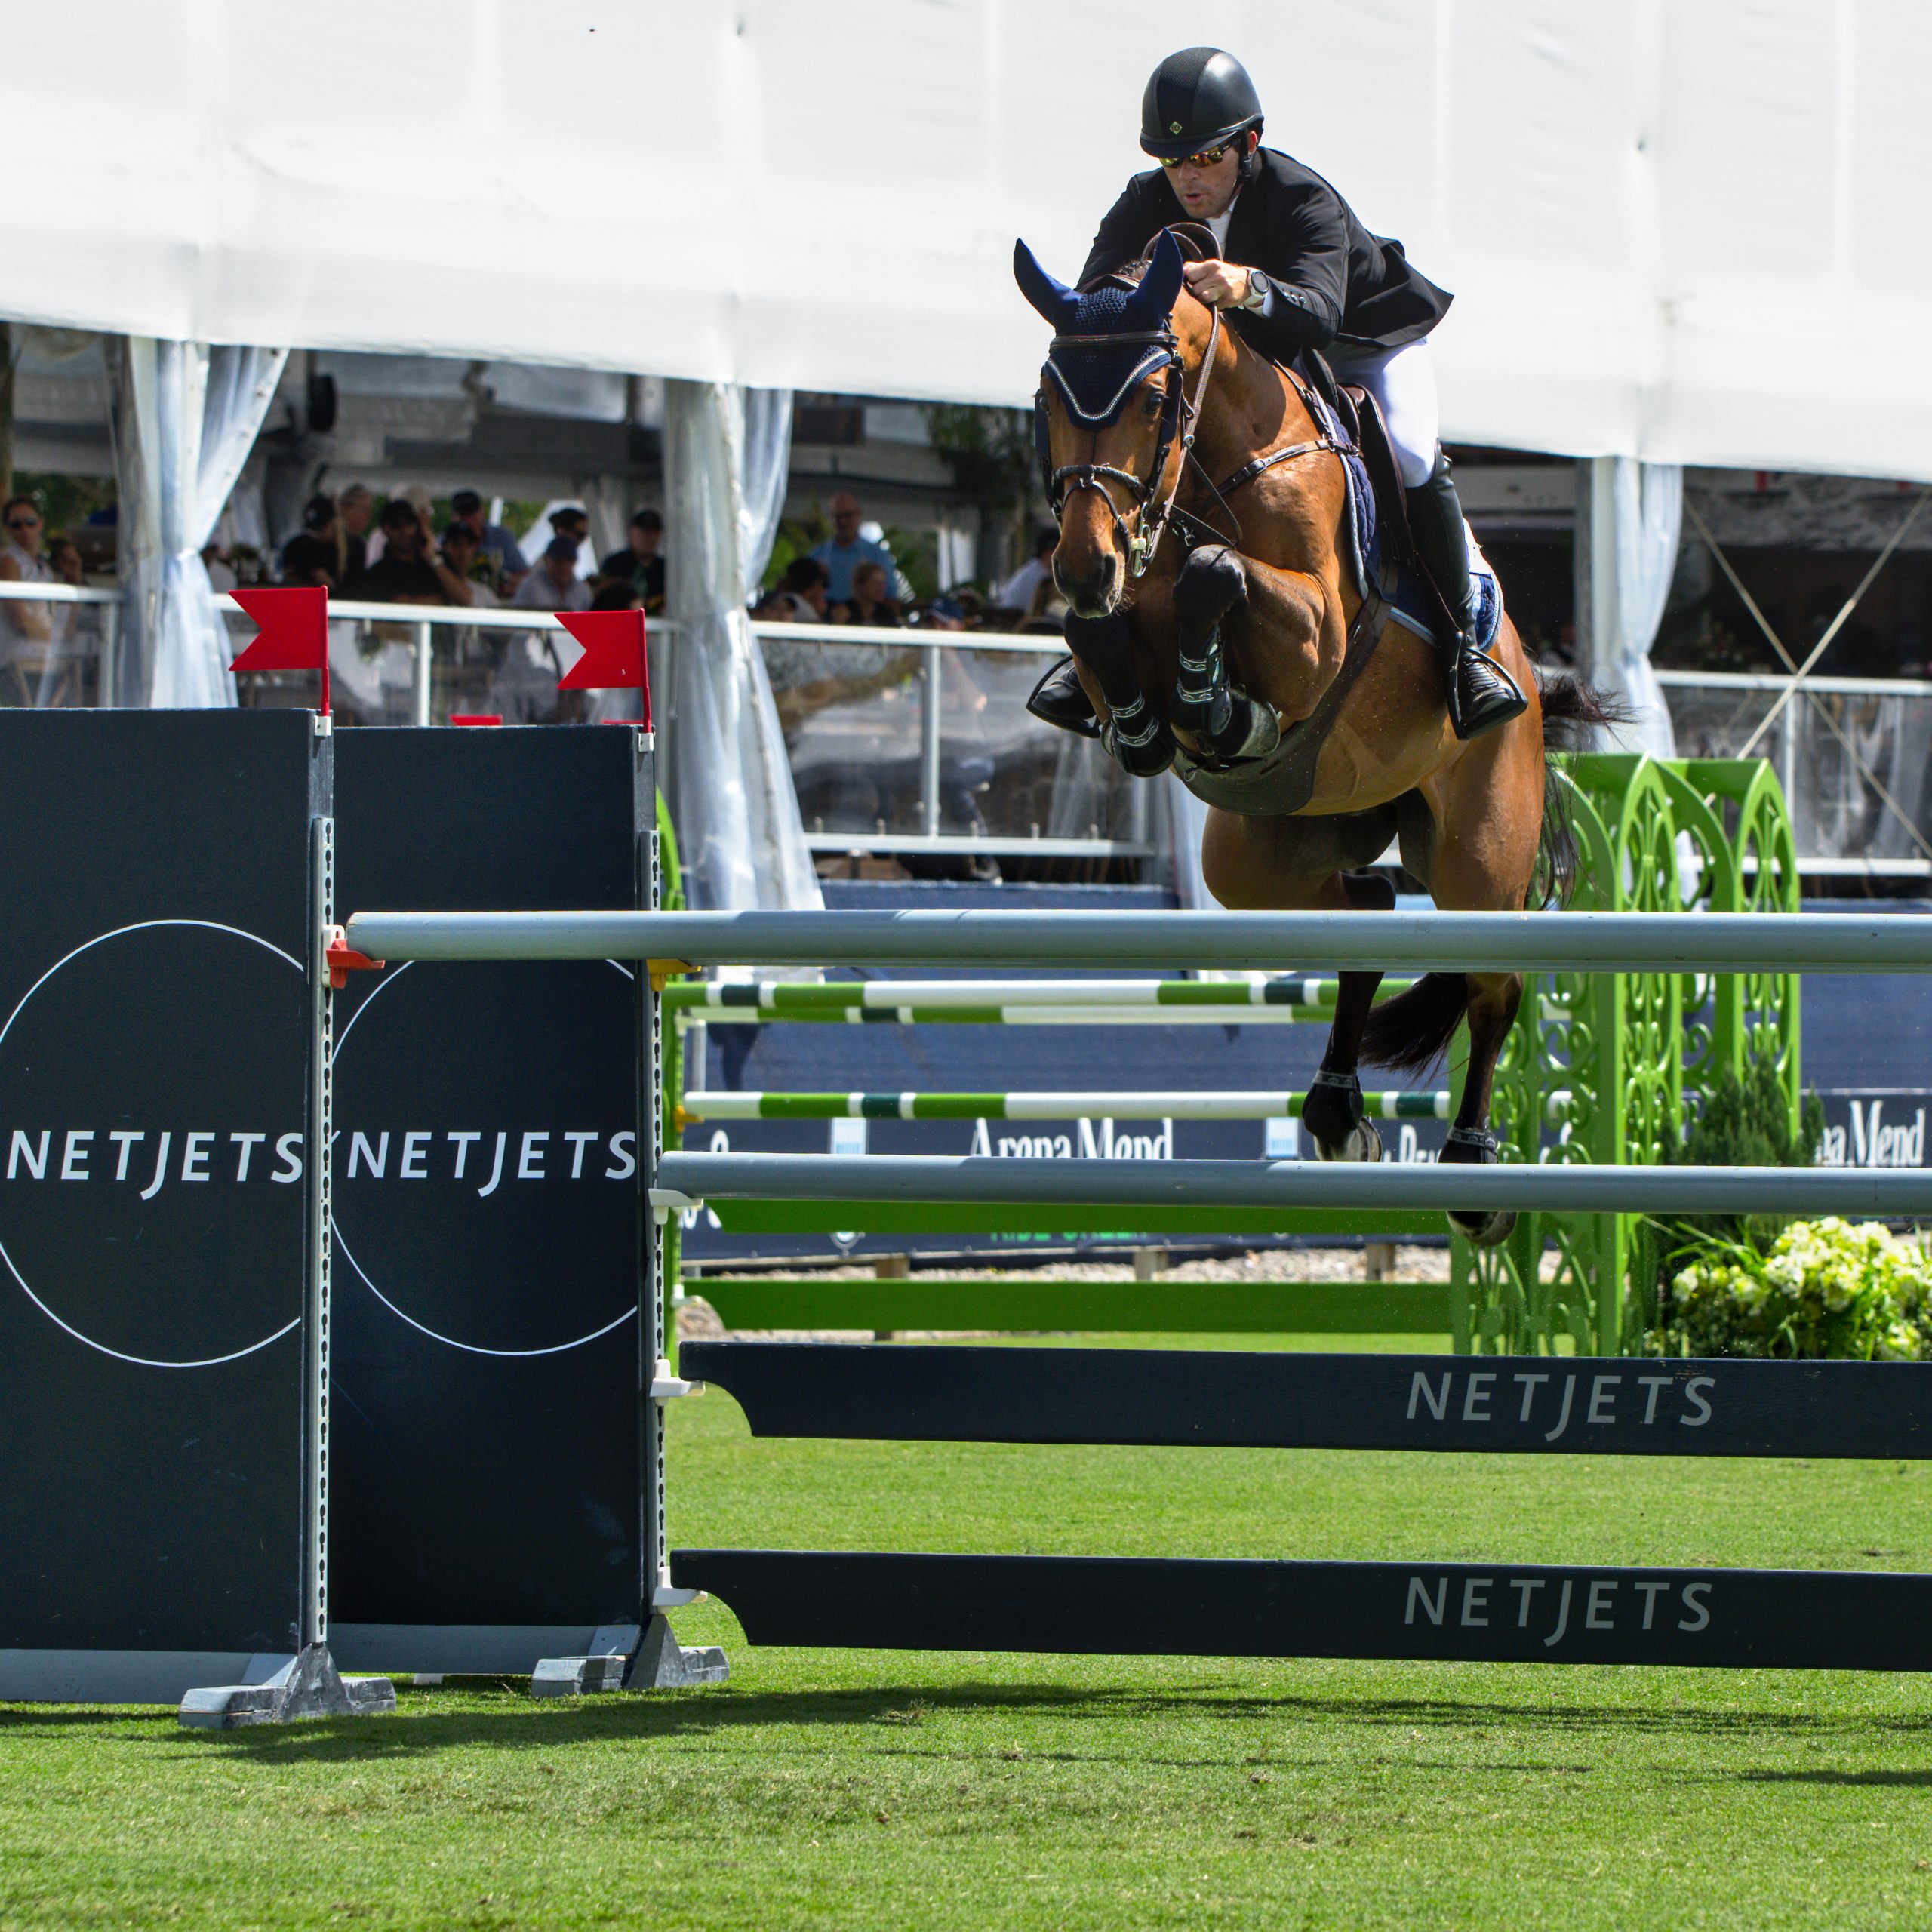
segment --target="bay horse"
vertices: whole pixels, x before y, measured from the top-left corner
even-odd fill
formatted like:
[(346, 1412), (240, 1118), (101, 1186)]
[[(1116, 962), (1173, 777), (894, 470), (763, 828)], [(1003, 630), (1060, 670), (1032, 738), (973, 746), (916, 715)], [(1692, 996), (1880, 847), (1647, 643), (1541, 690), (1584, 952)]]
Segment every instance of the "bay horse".
[[(1613, 721), (1602, 700), (1574, 678), (1538, 677), (1506, 613), (1499, 608), (1491, 655), (1530, 700), (1522, 715), (1467, 743), (1453, 734), (1436, 648), (1391, 615), (1386, 576), (1364, 594), (1355, 580), (1343, 418), (1311, 379), (1258, 354), (1182, 286), (1182, 249), (1171, 230), (1158, 237), (1141, 269), (1075, 292), (1046, 274), (1022, 242), (1014, 267), (1023, 294), (1057, 329), (1035, 407), (1041, 466), (1060, 534), (1051, 569), (1069, 608), (1065, 635), (1107, 749), (1137, 777), (1169, 768), (1209, 807), (1201, 859), (1208, 890), (1228, 909), (1392, 910), (1393, 889), (1367, 869), (1395, 841), (1404, 865), (1443, 910), (1519, 910), (1547, 900), (1568, 874), (1571, 848), (1546, 767), (1546, 732)], [(1336, 1015), (1302, 1118), (1323, 1160), (1379, 1161), (1381, 1139), (1364, 1112), (1357, 1069), (1363, 1060), (1417, 1074), (1440, 1060), (1460, 1023), (1469, 1027), (1467, 1075), (1441, 1161), (1485, 1164), (1499, 1158), (1489, 1119), (1494, 1073), (1523, 993), (1520, 974), (1428, 974), (1391, 999), (1372, 1005), (1380, 973), (1342, 973)], [(1451, 1214), (1451, 1224), (1479, 1246), (1506, 1239), (1514, 1214)]]

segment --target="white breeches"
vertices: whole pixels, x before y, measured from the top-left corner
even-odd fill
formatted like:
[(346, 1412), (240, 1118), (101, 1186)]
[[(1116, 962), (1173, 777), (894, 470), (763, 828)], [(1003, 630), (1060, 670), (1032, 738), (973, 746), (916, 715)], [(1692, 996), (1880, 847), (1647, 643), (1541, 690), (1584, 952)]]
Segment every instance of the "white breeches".
[(1324, 352), (1339, 381), (1361, 387), (1374, 397), (1386, 422), (1404, 486), (1412, 489), (1427, 482), (1433, 467), (1439, 435), (1439, 408), (1432, 365), (1426, 338), (1392, 350), (1337, 343)]

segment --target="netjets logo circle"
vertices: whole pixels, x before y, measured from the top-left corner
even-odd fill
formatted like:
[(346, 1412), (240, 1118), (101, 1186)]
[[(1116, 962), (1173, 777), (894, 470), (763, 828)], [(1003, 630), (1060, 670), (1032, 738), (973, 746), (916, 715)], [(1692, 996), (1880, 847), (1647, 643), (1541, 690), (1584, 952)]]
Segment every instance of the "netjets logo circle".
[(266, 1347), (299, 1326), (302, 1296), (306, 987), (300, 961), (257, 934), (206, 920), (160, 918), (104, 932), (73, 949), (39, 976), (0, 1026), (0, 1262), (45, 1317), (90, 1349), (143, 1367), (213, 1368)]
[(338, 1008), (331, 1173), (337, 1306), (358, 1283), (396, 1318), (438, 1343), (473, 1354), (520, 1357), (561, 1352), (595, 1341), (635, 1317), (638, 1263), (635, 983), (629, 968), (609, 962), (439, 964), (395, 966), (368, 986), (352, 1013)]

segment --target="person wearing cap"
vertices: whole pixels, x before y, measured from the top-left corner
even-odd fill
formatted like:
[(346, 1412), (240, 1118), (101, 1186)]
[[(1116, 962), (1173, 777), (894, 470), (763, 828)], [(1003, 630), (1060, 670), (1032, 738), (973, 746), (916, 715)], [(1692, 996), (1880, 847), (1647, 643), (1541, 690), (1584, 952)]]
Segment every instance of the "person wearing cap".
[(518, 608), (580, 612), (590, 608), (592, 592), (576, 571), (580, 540), (561, 532), (546, 545), (536, 567), (522, 582), (511, 602)]
[(665, 600), (665, 561), (662, 555), (663, 518), (657, 510), (646, 507), (635, 511), (629, 524), (626, 547), (613, 552), (601, 561), (599, 575), (605, 580), (635, 584), (643, 600), (641, 608), (652, 614), (663, 612)]
[(1461, 507), (1438, 438), (1439, 410), (1427, 337), (1446, 314), (1453, 298), (1408, 263), (1401, 242), (1371, 234), (1327, 180), (1284, 152), (1260, 146), (1263, 109), (1250, 75), (1230, 54), (1198, 46), (1171, 55), (1155, 69), (1143, 94), (1140, 144), (1160, 165), (1134, 177), (1101, 223), (1081, 278), (1082, 285), (1133, 263), (1164, 227), (1185, 221), (1202, 224), (1214, 235), (1216, 255), (1186, 265), (1186, 282), (1197, 298), (1217, 306), (1250, 346), (1283, 363), (1306, 349), (1321, 352), (1341, 381), (1361, 386), (1376, 400), (1389, 430), (1406, 494), (1408, 523), (1422, 561), (1447, 607), (1456, 632), (1441, 643), (1451, 721), (1459, 737), (1473, 737), (1521, 713), (1527, 700), (1476, 647), (1474, 598)]
[(482, 497), (474, 490), (465, 489), (457, 491), (451, 500), (453, 521), (466, 525), (475, 535), (479, 554), (493, 562), (500, 591), (506, 595), (514, 590), (528, 574), (531, 567), (513, 534), (505, 526), (488, 521)]

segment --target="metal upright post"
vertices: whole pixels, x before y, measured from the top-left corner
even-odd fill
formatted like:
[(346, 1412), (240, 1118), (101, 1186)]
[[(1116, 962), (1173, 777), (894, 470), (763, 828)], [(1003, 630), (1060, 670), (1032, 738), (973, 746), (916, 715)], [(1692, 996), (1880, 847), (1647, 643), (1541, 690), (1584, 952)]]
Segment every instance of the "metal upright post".
[[(671, 1588), (665, 1527), (666, 1407), (672, 1399), (703, 1392), (703, 1386), (678, 1380), (666, 1357), (665, 1236), (675, 1210), (656, 1208), (652, 1201), (663, 1146), (664, 1077), (661, 974), (642, 959), (635, 978), (638, 1050), (635, 1105), (640, 1224), (637, 1303), (639, 1509), (638, 1643), (632, 1653), (540, 1660), (531, 1678), (532, 1695), (555, 1697), (591, 1692), (685, 1687), (725, 1679), (729, 1667), (721, 1647), (681, 1646), (664, 1612), (693, 1601), (696, 1593)], [(637, 733), (638, 764), (636, 803), (638, 905), (654, 911), (659, 905), (660, 874), (652, 734)]]
[(100, 607), (102, 618), (101, 647), (97, 662), (96, 703), (97, 708), (109, 708), (115, 704), (118, 694), (120, 604), (117, 601)]
[(420, 728), (426, 728), (431, 724), (431, 699), (433, 657), (432, 626), (426, 620), (414, 625), (413, 681), (413, 724)]
[(940, 648), (935, 644), (926, 645), (922, 671), (922, 703), (921, 779), (921, 833), (928, 837), (937, 837), (940, 829), (940, 783), (941, 755), (940, 704), (943, 666)]

